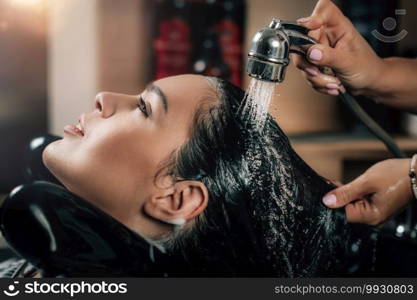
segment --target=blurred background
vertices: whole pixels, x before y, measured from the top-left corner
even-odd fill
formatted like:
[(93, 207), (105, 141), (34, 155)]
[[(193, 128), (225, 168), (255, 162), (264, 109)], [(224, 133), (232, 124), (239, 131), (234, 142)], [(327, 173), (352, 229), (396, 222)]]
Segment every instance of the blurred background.
[[(257, 30), (268, 25), (273, 17), (291, 21), (310, 15), (316, 1), (306, 0), (87, 0), (0, 0), (0, 194), (7, 194), (15, 186), (22, 182), (21, 171), (23, 167), (22, 153), (30, 137), (48, 132), (62, 136), (64, 126), (75, 122), (81, 113), (91, 110), (94, 97), (100, 91), (111, 91), (125, 93), (139, 93), (148, 82), (162, 77), (184, 73), (194, 73), (221, 76), (244, 88), (249, 83), (244, 71), (249, 41)], [(285, 82), (277, 87), (271, 112), (281, 126), (290, 137), (296, 151), (323, 176), (335, 180), (349, 180), (375, 161), (389, 157), (382, 144), (372, 138), (353, 116), (347, 113), (343, 105), (337, 98), (316, 93), (306, 82), (300, 72), (292, 66), (288, 68)], [(417, 57), (417, 2), (413, 0), (350, 0), (336, 2), (374, 48), (380, 56), (400, 56)], [(408, 152), (417, 152), (417, 122), (415, 117), (378, 105), (367, 99), (362, 99), (361, 104), (386, 129), (395, 136), (400, 146)], [(398, 43), (383, 43), (371, 35), (372, 29), (390, 37), (404, 30), (409, 33)]]

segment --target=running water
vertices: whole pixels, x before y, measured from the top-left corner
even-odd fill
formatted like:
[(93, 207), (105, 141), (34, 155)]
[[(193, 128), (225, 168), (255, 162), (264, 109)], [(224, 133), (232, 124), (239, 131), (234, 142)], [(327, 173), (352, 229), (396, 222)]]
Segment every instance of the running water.
[(277, 83), (258, 80), (253, 78), (250, 82), (246, 91), (245, 97), (239, 110), (239, 113), (246, 126), (256, 129), (258, 132), (262, 132), (264, 128), (267, 119), (269, 107), (274, 93), (275, 87)]

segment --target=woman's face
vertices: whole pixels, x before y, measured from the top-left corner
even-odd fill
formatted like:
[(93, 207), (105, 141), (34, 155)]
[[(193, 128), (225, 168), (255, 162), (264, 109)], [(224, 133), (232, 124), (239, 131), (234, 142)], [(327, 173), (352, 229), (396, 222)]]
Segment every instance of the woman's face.
[[(80, 115), (79, 122), (82, 130), (81, 134), (71, 126), (66, 126), (63, 139), (50, 144), (43, 153), (43, 159), (46, 166), (69, 190), (94, 204), (126, 225), (149, 235), (160, 234), (164, 225), (160, 221), (166, 219), (187, 219), (195, 215), (199, 209), (204, 209), (207, 196), (206, 189), (197, 182), (186, 183), (172, 187), (155, 182), (156, 175), (170, 155), (184, 143), (189, 136), (194, 114), (203, 97), (213, 96), (213, 91), (204, 77), (196, 75), (183, 75), (161, 79), (152, 83), (139, 95), (128, 95), (103, 92), (96, 95), (94, 111)], [(188, 211), (178, 215), (179, 207), (186, 207), (187, 195), (194, 199), (192, 204), (188, 203)]]

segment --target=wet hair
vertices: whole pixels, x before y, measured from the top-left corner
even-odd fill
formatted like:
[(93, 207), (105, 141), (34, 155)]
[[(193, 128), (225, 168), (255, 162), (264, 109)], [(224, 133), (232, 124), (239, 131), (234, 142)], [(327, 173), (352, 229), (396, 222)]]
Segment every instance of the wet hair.
[(245, 97), (244, 91), (223, 79), (209, 79), (217, 97), (204, 99), (196, 112), (188, 141), (170, 157), (165, 169), (175, 181), (188, 180), (198, 180), (206, 185), (209, 195), (208, 205), (203, 213), (181, 228), (177, 228), (168, 235), (158, 239), (169, 253), (182, 256), (189, 264), (178, 274), (210, 276), (270, 276), (295, 277), (335, 275), (342, 271), (346, 259), (349, 234), (342, 211), (326, 209), (321, 203), (321, 197), (334, 186), (313, 171), (292, 149), (288, 139), (272, 117), (268, 116), (265, 128), (262, 133), (252, 130), (239, 118), (239, 112)]

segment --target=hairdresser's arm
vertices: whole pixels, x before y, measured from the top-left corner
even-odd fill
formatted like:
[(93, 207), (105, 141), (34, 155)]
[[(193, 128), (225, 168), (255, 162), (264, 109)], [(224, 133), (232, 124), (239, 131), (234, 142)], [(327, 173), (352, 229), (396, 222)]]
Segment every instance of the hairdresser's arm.
[(374, 99), (382, 103), (413, 112), (417, 112), (417, 59), (410, 59), (395, 57), (383, 59), (383, 69), (376, 83), (375, 88), (364, 93), (364, 95)]
[[(296, 66), (304, 71), (306, 78), (317, 91), (333, 95), (337, 95), (345, 88), (354, 95), (363, 95), (385, 104), (412, 111), (417, 112), (417, 59), (392, 58), (380, 59), (366, 41), (332, 1), (328, 0), (319, 0), (311, 16), (299, 19), (298, 23), (312, 30), (308, 34), (320, 43), (309, 48), (306, 59), (293, 54), (293, 60)], [(325, 75), (319, 71), (322, 66), (331, 67), (337, 76)]]
[(414, 200), (412, 192), (410, 179), (408, 173), (410, 166), (410, 159), (390, 159), (378, 163), (374, 165), (363, 174), (350, 183), (339, 187), (328, 193), (323, 199), (324, 204), (331, 208), (345, 207), (346, 215), (348, 222), (359, 223), (363, 223), (373, 225), (379, 225), (394, 215), (400, 212), (409, 204)]

